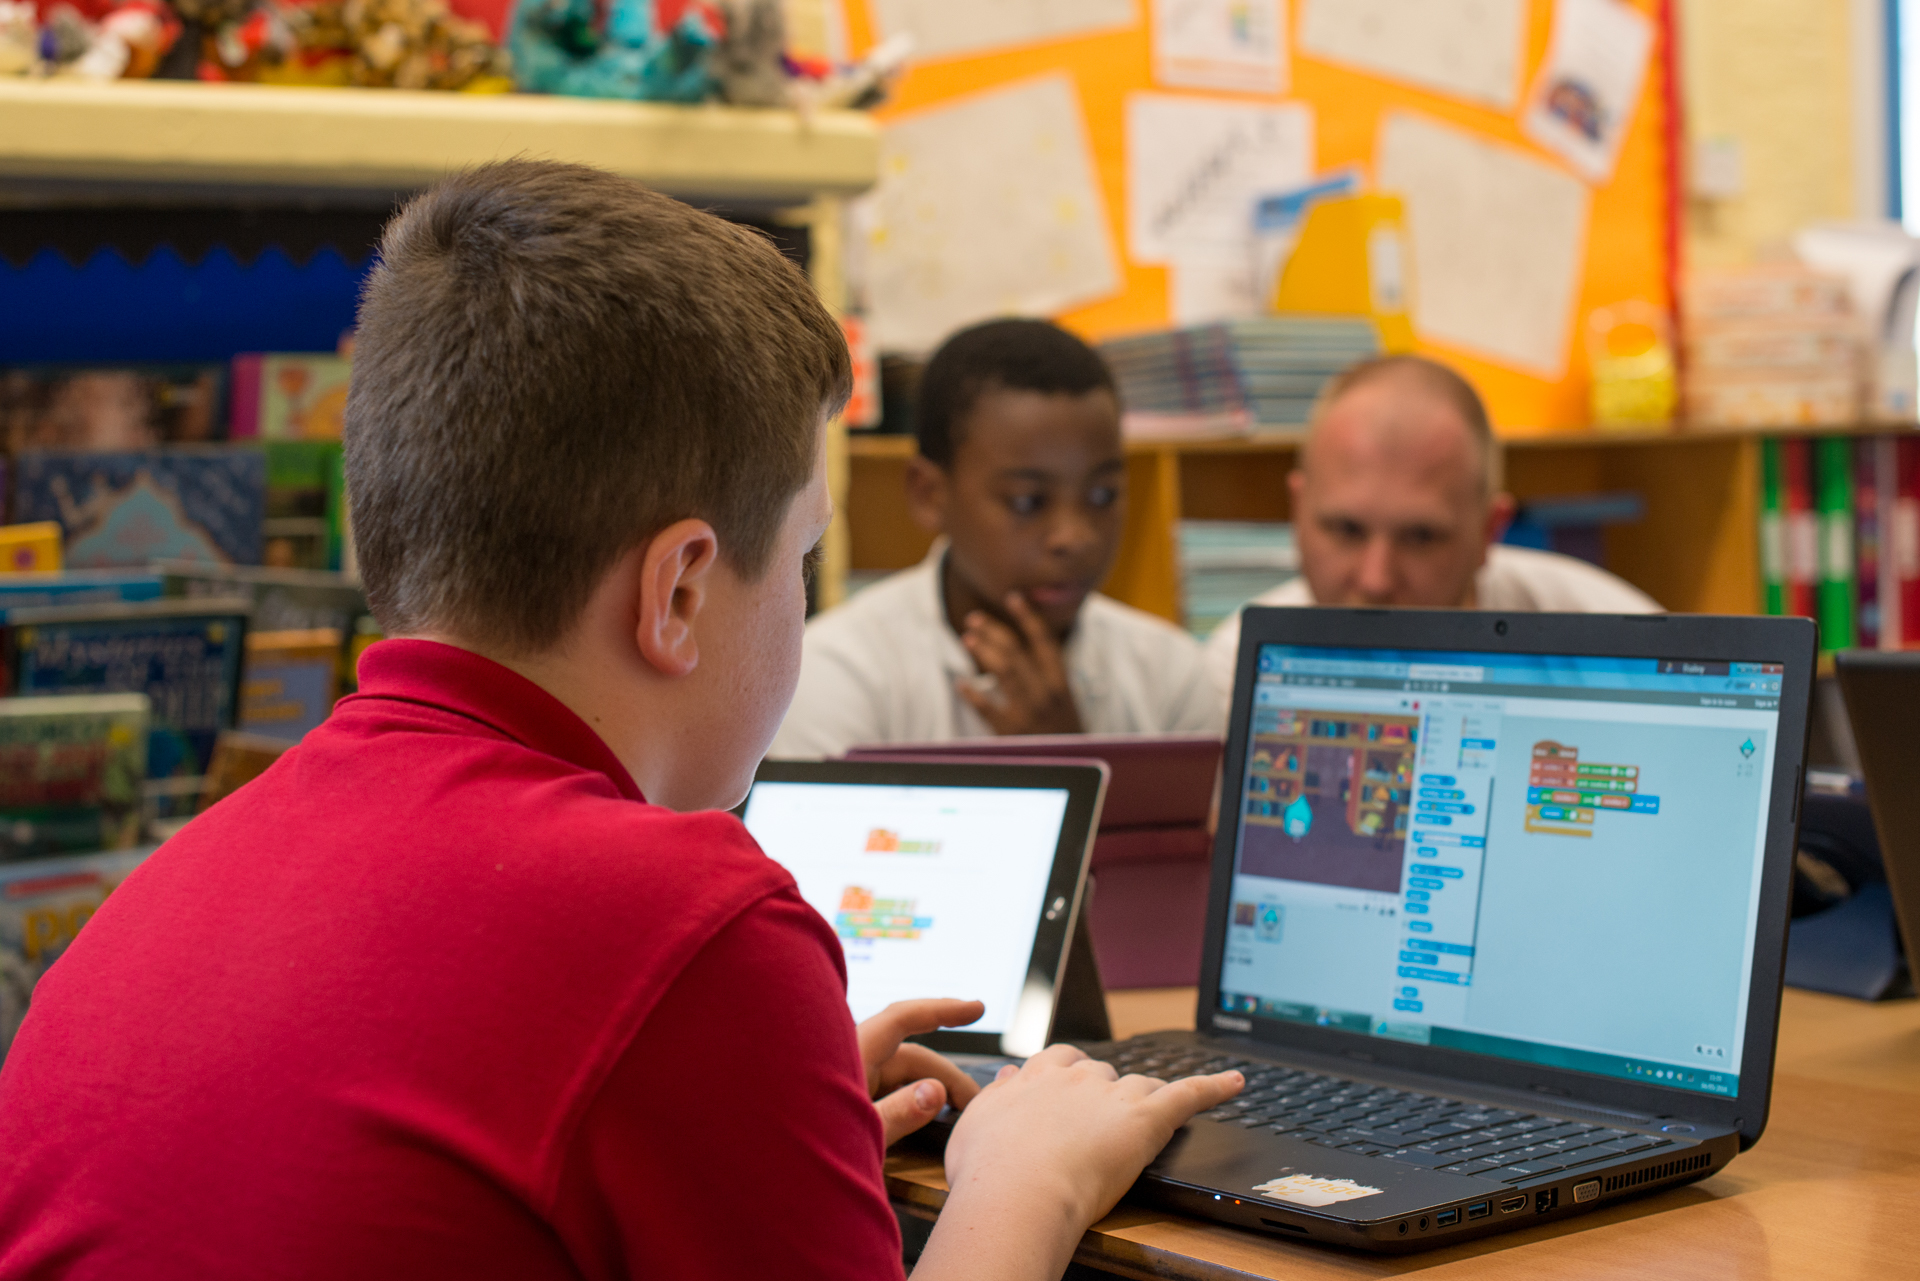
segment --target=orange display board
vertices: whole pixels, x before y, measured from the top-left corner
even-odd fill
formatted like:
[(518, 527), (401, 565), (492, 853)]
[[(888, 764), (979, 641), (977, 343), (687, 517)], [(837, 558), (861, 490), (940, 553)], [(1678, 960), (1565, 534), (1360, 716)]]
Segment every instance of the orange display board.
[[(1182, 90), (1157, 83), (1153, 75), (1149, 0), (1138, 0), (1136, 24), (1125, 29), (916, 63), (903, 75), (879, 118), (885, 123), (962, 97), (1049, 73), (1066, 73), (1077, 90), (1100, 189), (1121, 261), (1120, 290), (1110, 297), (1060, 314), (1061, 322), (1092, 340), (1170, 324), (1168, 267), (1137, 263), (1127, 257), (1126, 99), (1142, 92), (1251, 103), (1305, 102), (1313, 109), (1316, 172), (1357, 164), (1371, 174), (1384, 114), (1402, 109), (1519, 149), (1535, 160), (1574, 172), (1554, 154), (1525, 137), (1520, 122), (1525, 100), (1510, 111), (1488, 107), (1316, 59), (1301, 52), (1297, 38), (1301, 0), (1287, 2), (1289, 89), (1275, 94)], [(1636, 299), (1671, 308), (1670, 51), (1663, 0), (1622, 0), (1656, 20), (1653, 54), (1611, 179), (1592, 188), (1582, 268), (1577, 283), (1563, 375), (1553, 379), (1421, 336), (1418, 349), (1460, 368), (1480, 389), (1502, 434), (1527, 435), (1584, 428), (1588, 422), (1588, 360), (1584, 339), (1587, 318), (1595, 309)], [(1553, 17), (1553, 0), (1529, 0), (1522, 85), (1529, 87), (1547, 52)], [(855, 56), (871, 48), (878, 34), (867, 0), (846, 0), (847, 43)]]

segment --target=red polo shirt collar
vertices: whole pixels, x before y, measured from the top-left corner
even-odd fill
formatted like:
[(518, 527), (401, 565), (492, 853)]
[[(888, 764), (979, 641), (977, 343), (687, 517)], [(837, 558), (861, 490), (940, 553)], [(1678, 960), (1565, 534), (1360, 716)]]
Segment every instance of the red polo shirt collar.
[(341, 707), (378, 700), (407, 702), (459, 715), (527, 747), (607, 777), (624, 798), (643, 803), (645, 799), (630, 774), (603, 739), (575, 713), (547, 691), (513, 670), (471, 651), (443, 643), (417, 639), (394, 639), (377, 642), (364, 652), (358, 664), (359, 692), (341, 701)]

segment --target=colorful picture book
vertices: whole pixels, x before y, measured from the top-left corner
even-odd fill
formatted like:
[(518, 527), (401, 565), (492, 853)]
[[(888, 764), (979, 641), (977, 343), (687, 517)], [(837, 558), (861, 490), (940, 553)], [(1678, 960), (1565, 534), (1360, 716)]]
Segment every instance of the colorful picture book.
[(250, 602), (242, 597), (204, 600), (162, 600), (114, 605), (10, 610), (4, 617), (9, 693), (17, 696), (140, 693), (150, 697), (152, 709), (146, 768), (151, 780), (194, 780), (183, 792), (197, 793), (219, 732), (235, 724)]
[(350, 375), (350, 359), (332, 354), (304, 353), (250, 353), (234, 357), (231, 432), (233, 439), (300, 440), (340, 440)]
[(343, 636), (339, 630), (324, 628), (293, 631), (252, 631), (247, 638), (247, 654), (238, 727), (247, 733), (296, 742), (328, 716), (338, 695)]
[(221, 564), (257, 564), (261, 561), (266, 480), (266, 462), (259, 450), (222, 447), (185, 447), (173, 449), (111, 453), (27, 452), (15, 458), (14, 521), (56, 520), (64, 530), (67, 564), (74, 568), (142, 567), (159, 558)]
[(106, 898), (157, 846), (0, 865), (0, 1057), (4, 1057), (20, 1027), (38, 980), (63, 953)]
[(58, 572), (62, 568), (63, 534), (57, 522), (41, 521), (24, 524), (0, 526), (0, 577), (21, 574), (42, 574)]
[(128, 848), (137, 843), (142, 831), (142, 791), (145, 780), (151, 703), (146, 695), (137, 693), (0, 699), (0, 862), (59, 854)]

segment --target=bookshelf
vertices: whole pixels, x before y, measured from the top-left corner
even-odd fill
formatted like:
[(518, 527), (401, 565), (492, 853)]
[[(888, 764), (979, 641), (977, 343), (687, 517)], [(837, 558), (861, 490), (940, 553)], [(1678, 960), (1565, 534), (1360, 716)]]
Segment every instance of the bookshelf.
[[(1645, 519), (1605, 530), (1608, 567), (1676, 612), (1754, 613), (1762, 606), (1757, 540), (1760, 444), (1769, 436), (1894, 434), (1914, 429), (1888, 423), (1837, 428), (1699, 429), (1653, 433), (1571, 432), (1505, 438), (1502, 444), (1506, 488), (1524, 500), (1614, 490), (1636, 490), (1646, 501)], [(1286, 480), (1299, 445), (1296, 437), (1273, 435), (1168, 442), (1128, 441), (1129, 511), (1120, 554), (1104, 590), (1128, 603), (1178, 622), (1181, 598), (1174, 532), (1179, 519), (1284, 520), (1290, 517)], [(930, 540), (912, 523), (903, 494), (903, 471), (915, 448), (911, 438), (855, 435), (849, 443), (851, 473), (847, 504), (853, 568), (886, 569), (908, 566), (924, 555)]]
[(310, 88), (161, 81), (78, 82), (0, 78), (0, 178), (48, 182), (202, 184), (232, 187), (288, 186), (312, 189), (413, 189), (457, 168), (520, 155), (593, 163), (675, 194), (778, 206), (853, 194), (870, 186), (877, 171), (878, 133), (865, 113), (834, 111), (803, 117), (793, 111), (606, 101), (516, 94), (468, 94), (382, 89)]

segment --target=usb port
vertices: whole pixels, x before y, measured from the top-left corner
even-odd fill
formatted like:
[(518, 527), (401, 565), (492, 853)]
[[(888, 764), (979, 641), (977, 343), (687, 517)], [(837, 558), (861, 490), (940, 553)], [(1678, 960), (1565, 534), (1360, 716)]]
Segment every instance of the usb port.
[(1469, 1205), (1466, 1210), (1467, 1218), (1476, 1219), (1487, 1217), (1491, 1214), (1491, 1203), (1486, 1201)]
[(1512, 1213), (1521, 1210), (1527, 1203), (1528, 1198), (1524, 1195), (1519, 1195), (1506, 1198), (1501, 1200), (1499, 1207), (1502, 1213)]
[(1460, 1212), (1456, 1207), (1439, 1212), (1436, 1216), (1436, 1225), (1440, 1227), (1452, 1226), (1458, 1223), (1460, 1216)]

